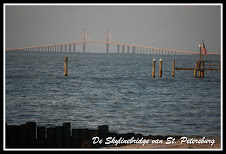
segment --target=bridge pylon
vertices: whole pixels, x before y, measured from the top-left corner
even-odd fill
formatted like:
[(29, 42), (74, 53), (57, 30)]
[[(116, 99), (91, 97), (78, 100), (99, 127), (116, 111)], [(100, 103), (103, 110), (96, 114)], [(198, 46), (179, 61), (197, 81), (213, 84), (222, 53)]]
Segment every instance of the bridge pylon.
[(107, 35), (106, 39), (107, 37), (106, 42), (107, 42), (106, 45), (106, 53), (109, 53), (109, 49), (108, 36), (108, 31), (109, 31), (107, 27)]
[(84, 27), (83, 34), (83, 39), (84, 37), (83, 44), (83, 53), (85, 53), (86, 46), (85, 39), (85, 35), (86, 37), (85, 33), (85, 29)]

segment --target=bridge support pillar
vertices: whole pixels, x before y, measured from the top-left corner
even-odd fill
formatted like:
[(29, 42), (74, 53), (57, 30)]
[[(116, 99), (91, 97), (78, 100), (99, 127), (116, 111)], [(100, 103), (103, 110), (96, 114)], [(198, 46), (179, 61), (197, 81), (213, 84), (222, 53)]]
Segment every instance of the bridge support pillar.
[(117, 44), (117, 53), (119, 53), (120, 46), (121, 45)]
[(86, 45), (86, 43), (83, 43), (83, 53), (85, 53)]
[(127, 53), (129, 53), (129, 46), (127, 46)]
[(69, 44), (69, 52), (71, 52), (71, 44)]
[(73, 46), (74, 52), (76, 52), (76, 45), (74, 43)]
[(65, 52), (67, 52), (67, 45), (65, 45)]
[(108, 55), (109, 51), (109, 43), (106, 43), (106, 52)]

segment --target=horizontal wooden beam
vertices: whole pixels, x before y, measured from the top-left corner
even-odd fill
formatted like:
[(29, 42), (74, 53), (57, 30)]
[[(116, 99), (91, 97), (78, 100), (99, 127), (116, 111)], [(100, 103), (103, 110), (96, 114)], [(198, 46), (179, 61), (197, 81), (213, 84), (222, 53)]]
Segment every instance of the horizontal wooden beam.
[(174, 68), (177, 70), (193, 70), (197, 68), (195, 68)]
[(198, 71), (220, 71), (220, 69), (203, 69), (189, 68), (175, 68), (175, 70), (192, 70), (196, 69)]

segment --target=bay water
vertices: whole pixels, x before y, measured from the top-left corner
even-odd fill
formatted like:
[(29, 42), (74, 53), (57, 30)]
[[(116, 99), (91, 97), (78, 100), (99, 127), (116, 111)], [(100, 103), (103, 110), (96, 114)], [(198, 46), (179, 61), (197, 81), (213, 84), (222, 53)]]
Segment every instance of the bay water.
[[(5, 51), (5, 120), (7, 124), (21, 124), (31, 121), (36, 122), (38, 126), (45, 126), (49, 127), (62, 124), (64, 122), (71, 122), (72, 128), (84, 128), (97, 129), (97, 125), (109, 125), (109, 131), (113, 132), (124, 133), (132, 132), (147, 135), (186, 135), (209, 136), (220, 136), (221, 118), (221, 77), (219, 71), (205, 71), (205, 78), (193, 78), (194, 71), (183, 71), (175, 70), (175, 77), (172, 77), (172, 61), (175, 60), (175, 67), (195, 67), (195, 61), (199, 58), (198, 55), (158, 55), (132, 54), (70, 53), (38, 52), (17, 51)], [(68, 76), (64, 76), (64, 57), (68, 55)], [(204, 56), (204, 60), (217, 61), (221, 58), (217, 55)], [(159, 58), (163, 59), (162, 74), (162, 78), (158, 77)], [(156, 77), (152, 78), (152, 60), (156, 58)], [(212, 63), (212, 68), (219, 68), (217, 63)]]

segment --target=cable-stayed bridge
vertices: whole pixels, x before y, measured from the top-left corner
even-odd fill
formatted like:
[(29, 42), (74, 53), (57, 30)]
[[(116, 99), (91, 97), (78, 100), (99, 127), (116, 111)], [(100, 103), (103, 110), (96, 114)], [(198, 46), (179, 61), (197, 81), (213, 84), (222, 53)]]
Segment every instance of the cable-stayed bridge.
[[(147, 46), (138, 45), (121, 43), (117, 42), (112, 36), (112, 35), (109, 30), (105, 31), (104, 36), (105, 41), (93, 41), (85, 29), (84, 29), (80, 37), (79, 36), (79, 41), (74, 42), (70, 43), (54, 44), (37, 46), (20, 48), (10, 49), (6, 49), (6, 51), (14, 50), (14, 51), (18, 50), (25, 51), (32, 51), (51, 52), (79, 52), (77, 51), (76, 50), (76, 45), (82, 45), (82, 53), (86, 53), (86, 44), (93, 43), (97, 43), (106, 44), (106, 53), (110, 53), (109, 50), (109, 46), (112, 45), (116, 45), (117, 49), (115, 53), (124, 53), (143, 54), (157, 54), (176, 55), (198, 55), (199, 53), (200, 52), (190, 51), (178, 50), (162, 48)], [(219, 53), (207, 53), (210, 54), (221, 54)], [(109, 38), (109, 37), (111, 37), (111, 42)]]

